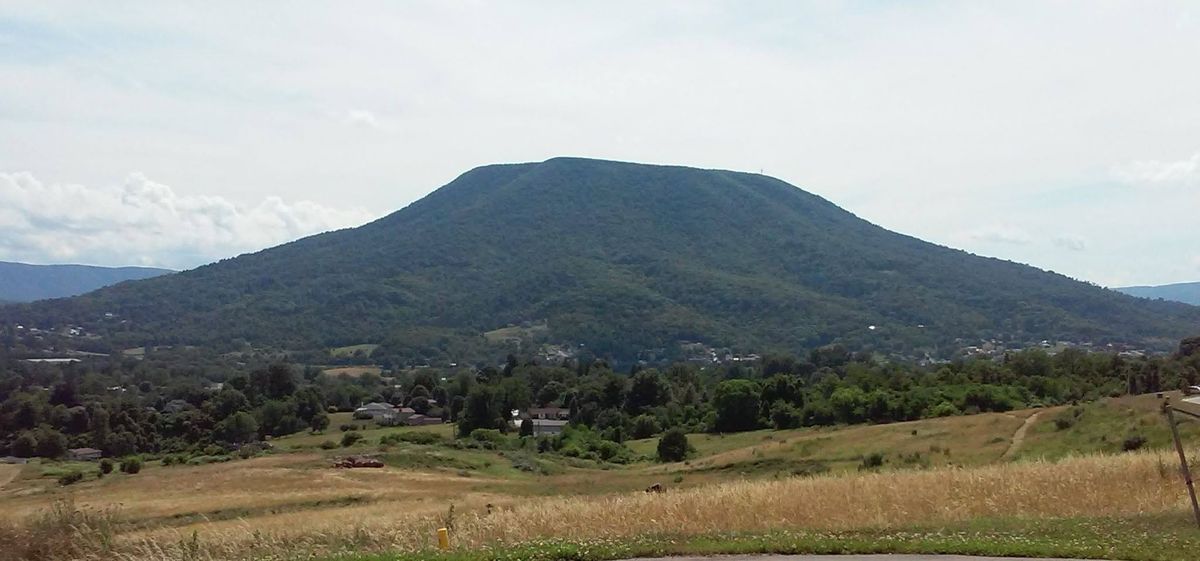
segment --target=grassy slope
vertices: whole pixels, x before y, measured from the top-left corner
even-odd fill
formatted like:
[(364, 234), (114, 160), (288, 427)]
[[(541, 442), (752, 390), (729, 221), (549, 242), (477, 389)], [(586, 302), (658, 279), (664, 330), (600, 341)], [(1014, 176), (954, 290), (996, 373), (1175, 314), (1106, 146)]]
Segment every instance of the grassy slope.
[[(25, 465), (16, 480), (0, 488), (1, 523), (37, 512), (55, 500), (69, 497), (90, 508), (122, 503), (119, 543), (174, 543), (193, 532), (214, 544), (238, 542), (251, 530), (281, 536), (300, 532), (304, 539), (331, 539), (326, 524), (340, 520), (339, 532), (400, 516), (425, 524), (444, 519), (451, 504), (465, 517), (479, 516), (488, 502), (502, 509), (519, 509), (533, 501), (562, 501), (578, 495), (586, 504), (625, 496), (660, 481), (675, 493), (749, 479), (784, 482), (794, 473), (811, 473), (818, 463), (840, 477), (857, 478), (861, 456), (876, 452), (886, 455), (884, 480), (925, 472), (908, 468), (928, 468), (952, 477), (961, 465), (976, 471), (999, 462), (1013, 434), (1032, 410), (884, 425), (691, 436), (698, 455), (685, 463), (660, 465), (649, 460), (629, 466), (609, 466), (524, 452), (473, 450), (402, 443), (381, 451), (377, 441), (382, 435), (429, 431), (448, 438), (453, 426), (367, 428), (367, 441), (350, 449), (320, 450), (320, 443), (341, 435), (296, 435), (276, 440), (278, 454), (248, 461), (206, 466), (163, 467), (151, 461), (139, 476), (113, 475), (60, 489), (54, 478), (82, 464)], [(613, 544), (578, 536), (540, 550), (582, 559), (608, 559), (631, 553), (806, 552), (899, 552), (908, 551), (1109, 557), (1121, 559), (1175, 559), (1184, 548), (1199, 545), (1187, 531), (1185, 511), (1153, 508), (1131, 513), (1125, 510), (1046, 516), (1034, 521), (1001, 515), (969, 515), (933, 523), (895, 524), (882, 528), (867, 524), (820, 532), (778, 533), (775, 528), (811, 528), (807, 523), (751, 525), (737, 537), (718, 531), (663, 536), (654, 524)], [(1166, 427), (1156, 415), (1156, 398), (1144, 395), (1087, 405), (1072, 428), (1057, 431), (1052, 420), (1068, 407), (1043, 411), (1031, 428), (1015, 465), (1041, 458), (1060, 458), (1076, 452), (1111, 452), (1114, 441), (1099, 437), (1135, 428), (1147, 436), (1150, 447), (1164, 448)], [(380, 453), (391, 468), (380, 470), (331, 470), (330, 457), (349, 453)], [(455, 553), (453, 559), (525, 558), (521, 547), (495, 543), (490, 549)], [(1174, 477), (1170, 454), (1163, 452), (1149, 469), (1154, 479)], [(1190, 443), (1200, 442), (1200, 427), (1189, 421), (1183, 429)], [(651, 457), (655, 440), (629, 443), (636, 451)], [(364, 550), (388, 549), (380, 536), (368, 532), (372, 540)], [(1167, 480), (1166, 493), (1182, 498), (1182, 488)], [(537, 463), (543, 476), (517, 466)], [(1120, 531), (1121, 541), (1104, 538)]]

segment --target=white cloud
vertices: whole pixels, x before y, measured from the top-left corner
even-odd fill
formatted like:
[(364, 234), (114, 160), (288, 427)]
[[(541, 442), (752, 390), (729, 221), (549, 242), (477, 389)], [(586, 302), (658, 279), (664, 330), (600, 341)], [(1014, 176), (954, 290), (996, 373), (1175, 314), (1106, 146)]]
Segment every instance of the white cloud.
[(249, 251), (262, 249), (315, 233), (361, 224), (375, 217), (365, 211), (329, 208), (309, 201), (288, 202), (272, 195), (251, 206), (241, 205), (221, 197), (180, 195), (169, 186), (152, 181), (140, 173), (130, 174), (122, 185), (114, 187), (93, 187), (75, 184), (44, 183), (28, 173), (0, 173), (0, 259), (39, 262), (74, 262), (105, 265), (152, 265), (183, 269)]
[(363, 126), (378, 130), (386, 130), (385, 126), (375, 113), (365, 110), (357, 109), (347, 110), (343, 118), (343, 122), (350, 125)]
[(972, 231), (968, 233), (969, 238), (973, 240), (984, 242), (1019, 245), (1026, 245), (1032, 243), (1033, 239), (1024, 229), (1010, 225), (1000, 225)]
[(1133, 162), (1116, 167), (1113, 172), (1114, 176), (1123, 181), (1134, 184), (1143, 185), (1179, 185), (1183, 186), (1200, 185), (1200, 151), (1187, 159), (1175, 161), (1146, 160)]
[(1073, 251), (1084, 251), (1087, 247), (1087, 240), (1081, 236), (1069, 234), (1064, 234), (1055, 237), (1052, 241), (1055, 246)]

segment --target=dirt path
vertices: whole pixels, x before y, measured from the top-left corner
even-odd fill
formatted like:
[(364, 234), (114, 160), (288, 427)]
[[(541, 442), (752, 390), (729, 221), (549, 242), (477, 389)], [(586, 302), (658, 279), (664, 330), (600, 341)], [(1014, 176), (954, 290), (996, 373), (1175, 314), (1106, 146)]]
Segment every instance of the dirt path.
[(4, 487), (15, 479), (21, 470), (21, 466), (17, 465), (6, 464), (4, 465), (0, 465), (0, 489), (3, 489)]
[(1010, 460), (1019, 450), (1024, 441), (1028, 429), (1035, 423), (1042, 411), (1038, 411), (1027, 417), (1023, 423), (1015, 432), (1012, 437), (1010, 445), (1001, 458), (1001, 460)]

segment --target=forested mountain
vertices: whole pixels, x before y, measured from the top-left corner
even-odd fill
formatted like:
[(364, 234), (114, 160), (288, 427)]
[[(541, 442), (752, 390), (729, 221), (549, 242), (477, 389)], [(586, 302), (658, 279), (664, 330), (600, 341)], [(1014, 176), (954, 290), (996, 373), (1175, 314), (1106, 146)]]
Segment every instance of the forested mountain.
[(164, 269), (133, 267), (112, 268), (80, 265), (35, 265), (0, 261), (0, 303), (9, 302), (27, 302), (44, 299), (73, 296), (125, 281), (144, 279), (162, 275), (172, 272)]
[(1200, 306), (1200, 281), (1190, 283), (1181, 283), (1156, 286), (1138, 286), (1114, 289), (1123, 293), (1142, 298), (1170, 300)]
[(544, 341), (584, 346), (597, 355), (629, 359), (643, 349), (668, 347), (684, 339), (753, 352), (803, 350), (834, 342), (887, 352), (917, 352), (993, 338), (1009, 341), (1060, 340), (1127, 343), (1171, 350), (1183, 337), (1200, 332), (1200, 309), (1174, 303), (1141, 300), (1024, 265), (970, 254), (885, 230), (785, 182), (756, 174), (556, 157), (543, 163), (485, 166), (470, 171), (408, 207), (362, 227), (327, 233), (177, 274), (103, 289), (82, 297), (0, 308), (0, 322), (50, 327), (73, 322), (116, 346), (189, 343), (228, 348), (248, 344), (289, 349), (308, 349), (362, 343), (381, 343), (381, 351), (404, 357), (477, 357), (486, 331), (524, 322), (545, 322)]

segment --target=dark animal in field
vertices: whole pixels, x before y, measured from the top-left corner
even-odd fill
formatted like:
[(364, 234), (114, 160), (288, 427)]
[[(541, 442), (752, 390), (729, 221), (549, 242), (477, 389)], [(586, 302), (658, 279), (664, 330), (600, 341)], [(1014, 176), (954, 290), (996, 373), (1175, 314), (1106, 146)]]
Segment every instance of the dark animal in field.
[(656, 483), (644, 489), (646, 493), (661, 493), (665, 492), (665, 489), (661, 483)]

